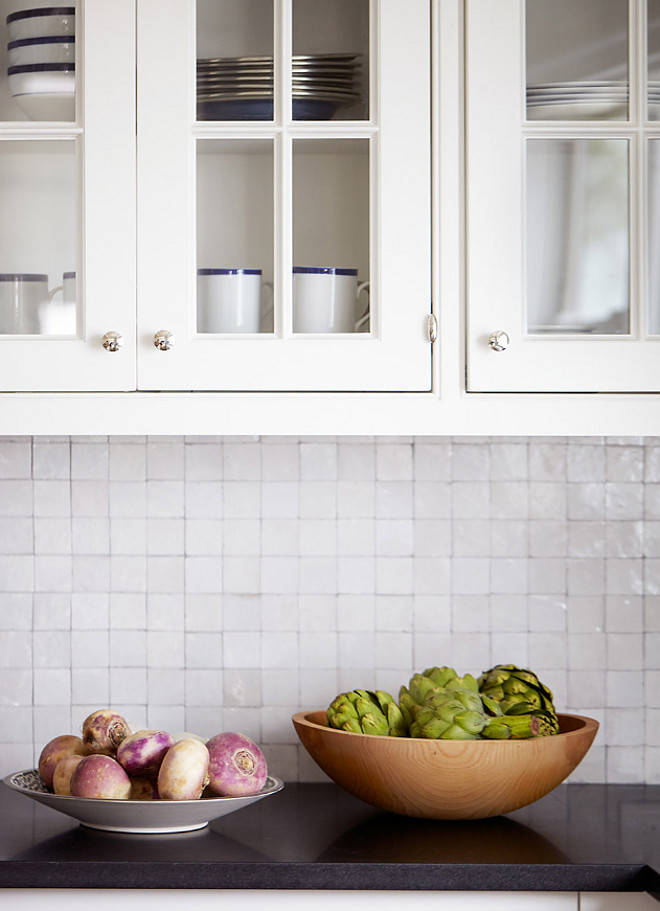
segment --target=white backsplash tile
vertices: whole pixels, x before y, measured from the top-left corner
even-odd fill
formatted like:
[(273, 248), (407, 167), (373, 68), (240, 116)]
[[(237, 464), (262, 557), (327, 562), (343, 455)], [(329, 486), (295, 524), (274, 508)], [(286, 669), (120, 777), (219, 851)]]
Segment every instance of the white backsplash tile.
[(0, 438), (0, 714), (3, 774), (33, 763), (44, 743), (56, 734), (78, 729), (88, 711), (110, 703), (134, 723), (210, 734), (222, 729), (242, 730), (263, 744), (276, 775), (318, 781), (325, 776), (298, 747), (289, 715), (300, 708), (323, 708), (342, 689), (379, 687), (395, 693), (414, 671), (442, 663), (476, 673), (497, 662), (532, 666), (552, 688), (559, 708), (592, 715), (602, 724), (596, 743), (571, 780), (660, 783), (660, 508), (660, 438), (504, 438), (144, 437)]

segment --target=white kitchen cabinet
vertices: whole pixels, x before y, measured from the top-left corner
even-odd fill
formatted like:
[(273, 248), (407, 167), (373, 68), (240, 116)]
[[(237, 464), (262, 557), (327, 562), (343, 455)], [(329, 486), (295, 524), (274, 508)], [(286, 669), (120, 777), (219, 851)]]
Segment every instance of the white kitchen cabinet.
[[(430, 308), (430, 4), (425, 0), (186, 0), (147, 0), (138, 4), (138, 388), (146, 390), (377, 390), (422, 391), (431, 389)], [(293, 267), (356, 271), (355, 283), (370, 284), (356, 304), (353, 323), (366, 309), (370, 313), (358, 329), (308, 331), (295, 321)], [(264, 284), (263, 319), (252, 331), (200, 331), (201, 298), (196, 295), (196, 270), (259, 269)], [(340, 55), (354, 55), (360, 100), (327, 112), (300, 108), (323, 97), (313, 76), (325, 66), (329, 96), (346, 75), (349, 62)], [(216, 64), (217, 101), (196, 105), (195, 58)], [(273, 60), (274, 110), (262, 112), (259, 107), (259, 64)], [(153, 345), (154, 333), (161, 328), (173, 333), (174, 347), (162, 351)], [(226, 91), (232, 77), (238, 87), (257, 83), (252, 95)], [(314, 306), (306, 296), (299, 307)]]
[[(427, 391), (431, 389), (430, 292), (430, 10), (429, 0), (140, 0), (121, 0), (108, 6), (79, 0), (76, 11), (75, 120), (29, 120), (7, 66), (0, 69), (0, 191), (4, 202), (0, 249), (0, 388), (9, 391), (271, 391), (366, 390)], [(263, 316), (252, 329), (203, 324), (197, 274), (204, 267), (215, 272), (261, 272)], [(12, 275), (22, 297), (32, 293), (35, 275), (46, 275), (34, 324), (2, 322), (2, 296)], [(221, 61), (213, 79), (224, 79), (225, 102), (197, 107), (196, 60)], [(270, 64), (274, 110), (255, 116), (243, 97)], [(77, 315), (72, 324), (56, 320), (61, 304), (55, 288), (64, 272), (76, 274)], [(308, 314), (325, 314), (335, 294), (343, 301), (343, 322), (303, 321)], [(232, 305), (214, 279), (207, 311), (213, 316)], [(2, 0), (2, 22), (18, 10), (34, 7), (29, 0)], [(295, 291), (294, 267), (302, 267), (311, 292)], [(256, 66), (224, 75), (237, 59)]]
[[(236, 900), (245, 911), (252, 911), (306, 908), (335, 909), (343, 908), (349, 911), (372, 911), (404, 908), (413, 911), (432, 911), (440, 905), (444, 911), (578, 911), (578, 899), (576, 893), (507, 892), (353, 891), (316, 891), (304, 890), (240, 890), (235, 893)], [(34, 911), (47, 906), (55, 911), (89, 907), (90, 902), (101, 911), (108, 911), (115, 906), (117, 893), (113, 890), (25, 889), (0, 890), (5, 911)], [(150, 907), (174, 911), (184, 905), (198, 911), (217, 908), (218, 902), (235, 894), (230, 890), (121, 890), (121, 903), (131, 911)]]
[[(135, 43), (134, 0), (118, 0), (111, 4), (79, 3), (75, 15), (76, 58), (75, 87), (69, 110), (61, 110), (52, 100), (66, 94), (42, 95), (49, 86), (10, 84), (10, 78), (39, 78), (44, 74), (29, 72), (30, 64), (13, 64), (5, 18), (39, 6), (27, 0), (1, 0), (0, 9), (0, 193), (2, 208), (0, 237), (0, 390), (121, 390), (135, 387), (135, 222), (134, 211), (135, 143), (135, 99), (132, 61)], [(125, 339), (121, 357), (109, 357), (100, 342), (104, 333), (121, 328)], [(29, 119), (25, 98), (43, 106), (31, 115), (50, 118), (46, 120)], [(62, 285), (65, 272), (74, 302), (64, 305)], [(50, 26), (34, 26), (32, 32), (42, 37)], [(23, 25), (37, 21), (28, 17), (17, 22), (19, 36)], [(8, 76), (14, 66), (29, 70)], [(56, 70), (52, 76), (70, 75)], [(30, 39), (14, 38), (19, 44)], [(39, 275), (44, 281), (29, 281)], [(21, 50), (35, 50), (29, 44)]]
[(470, 391), (660, 392), (660, 288), (655, 251), (659, 241), (660, 84), (658, 77), (660, 6), (656, 0), (585, 0), (577, 5), (569, 0), (465, 0), (466, 70), (468, 387)]
[(636, 893), (632, 892), (622, 893), (586, 893), (579, 893), (579, 911), (655, 911), (658, 906), (658, 901), (647, 893)]
[[(629, 46), (630, 120), (524, 120), (524, 0), (332, 0), (123, 0), (108, 7), (77, 0), (76, 120), (69, 122), (31, 122), (13, 99), (0, 68), (0, 187), (4, 216), (0, 232), (0, 273), (48, 273), (51, 291), (64, 271), (76, 271), (77, 321), (72, 333), (0, 333), (0, 434), (321, 434), (635, 435), (660, 433), (659, 323), (654, 265), (656, 157), (660, 144), (660, 120), (646, 120), (642, 94), (658, 73), (645, 69), (646, 18), (656, 19), (657, 1), (615, 0), (627, 23), (623, 40), (607, 14), (581, 28), (607, 47)], [(628, 209), (628, 332), (583, 332), (560, 333), (526, 317), (527, 212), (525, 206), (526, 145), (542, 152), (530, 158), (531, 170), (563, 173), (566, 155), (553, 164), (552, 148), (585, 149), (604, 142), (619, 176), (609, 215)], [(196, 111), (195, 59), (273, 56), (274, 107), (271, 120), (210, 120)], [(295, 331), (293, 266), (351, 267), (363, 289), (355, 313), (370, 312), (357, 331), (336, 333)], [(256, 332), (223, 334), (199, 323), (195, 272), (203, 268), (260, 268), (264, 314)], [(359, 101), (324, 120), (299, 120), (293, 100), (295, 57), (332, 53), (358, 55), (364, 76)], [(1, 0), (0, 30), (9, 10), (33, 6), (33, 0)], [(497, 329), (509, 333), (509, 346), (495, 353), (487, 341)], [(101, 344), (106, 332), (121, 334), (123, 347), (111, 354)], [(625, 267), (602, 300), (621, 289)], [(566, 0), (533, 0), (547, 10)], [(592, 1), (567, 6), (592, 11)], [(533, 206), (552, 206), (550, 193)], [(553, 299), (549, 279), (543, 300)]]

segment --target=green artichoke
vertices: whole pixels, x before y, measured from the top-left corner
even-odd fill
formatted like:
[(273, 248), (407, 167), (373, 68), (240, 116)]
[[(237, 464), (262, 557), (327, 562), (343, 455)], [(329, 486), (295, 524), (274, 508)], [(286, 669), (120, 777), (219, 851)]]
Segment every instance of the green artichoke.
[(331, 727), (355, 733), (364, 733), (385, 736), (408, 736), (408, 725), (396, 701), (390, 694), (380, 690), (372, 691), (357, 689), (337, 695), (326, 711), (327, 722)]
[[(478, 680), (478, 687), (481, 695), (499, 706), (503, 716), (497, 718), (497, 724), (490, 728), (495, 734), (484, 731), (484, 736), (506, 736), (506, 727), (510, 729), (509, 737), (520, 737), (545, 736), (559, 732), (559, 724), (553, 701), (553, 694), (532, 671), (512, 665), (498, 665), (482, 673)], [(514, 718), (523, 720), (513, 723)]]
[(451, 667), (434, 667), (413, 676), (407, 686), (402, 686), (399, 695), (399, 704), (409, 726), (410, 736), (431, 739), (478, 739), (489, 719), (479, 693), (476, 680), (470, 674), (460, 678)]

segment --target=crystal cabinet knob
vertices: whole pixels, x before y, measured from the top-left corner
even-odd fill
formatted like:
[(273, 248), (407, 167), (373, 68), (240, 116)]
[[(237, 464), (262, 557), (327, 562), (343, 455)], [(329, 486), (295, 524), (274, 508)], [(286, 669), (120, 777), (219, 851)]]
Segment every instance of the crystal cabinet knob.
[(160, 330), (154, 334), (153, 340), (154, 346), (159, 350), (166, 351), (172, 348), (174, 344), (174, 334), (168, 330)]
[(102, 344), (105, 350), (111, 352), (116, 352), (123, 346), (124, 340), (120, 333), (113, 331), (109, 331), (104, 334), (102, 338)]
[(502, 330), (495, 330), (490, 336), (488, 340), (489, 345), (493, 351), (498, 352), (504, 351), (509, 345), (510, 339), (507, 333)]

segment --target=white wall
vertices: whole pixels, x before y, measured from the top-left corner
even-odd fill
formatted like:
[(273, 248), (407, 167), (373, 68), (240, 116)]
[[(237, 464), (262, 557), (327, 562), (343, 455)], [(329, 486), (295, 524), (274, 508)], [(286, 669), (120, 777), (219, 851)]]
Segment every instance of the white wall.
[(211, 734), (223, 729), (245, 731), (263, 745), (274, 774), (285, 779), (317, 780), (321, 774), (299, 750), (289, 716), (301, 708), (322, 708), (342, 689), (377, 686), (396, 693), (412, 672), (438, 663), (477, 673), (497, 662), (532, 666), (555, 692), (557, 708), (592, 715), (603, 723), (596, 742), (571, 780), (660, 783), (660, 438), (362, 438), (0, 437), (0, 774), (31, 766), (50, 737), (79, 728), (88, 711), (111, 704), (137, 725)]

